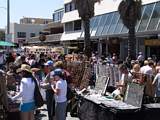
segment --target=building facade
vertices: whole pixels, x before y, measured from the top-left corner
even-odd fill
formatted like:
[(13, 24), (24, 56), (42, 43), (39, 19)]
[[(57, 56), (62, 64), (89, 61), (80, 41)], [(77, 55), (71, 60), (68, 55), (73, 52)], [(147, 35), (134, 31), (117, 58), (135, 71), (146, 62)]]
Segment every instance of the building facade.
[(38, 36), (43, 29), (45, 29), (45, 25), (43, 24), (21, 24), (14, 23), (10, 24), (10, 33), (7, 37), (6, 35), (6, 40), (9, 41), (19, 44), (20, 46), (27, 42), (29, 38), (33, 37)]
[(64, 12), (64, 8), (60, 8), (62, 9), (55, 10), (53, 14), (53, 21), (54, 23), (59, 22), (61, 22)]
[(48, 48), (59, 47), (61, 46), (61, 41), (60, 41), (62, 34), (64, 30), (63, 29), (63, 24), (61, 22), (64, 11), (64, 9), (62, 8), (60, 9), (59, 9), (55, 11), (54, 11), (53, 15), (53, 19), (52, 22), (51, 22), (47, 24), (46, 24), (45, 28), (41, 31), (42, 34), (46, 34), (46, 33), (48, 34), (44, 36), (46, 36), (46, 40), (42, 42), (41, 40), (40, 42), (39, 35), (31, 38), (29, 39), (28, 44), (30, 46), (48, 46)]
[[(117, 10), (118, 6), (121, 1), (122, 0), (113, 1), (109, 1), (103, 0), (100, 4), (98, 3), (95, 4), (95, 15), (90, 21), (90, 32), (91, 36), (92, 44), (94, 51), (98, 51), (100, 53), (105, 55), (107, 54), (111, 54), (115, 53), (118, 54), (121, 59), (125, 59), (127, 55), (127, 48), (128, 30), (123, 24), (119, 14)], [(160, 38), (159, 40), (160, 32), (160, 1), (158, 0), (143, 0), (142, 15), (140, 21), (137, 23), (136, 28), (136, 53), (138, 54), (139, 51), (143, 52), (143, 54), (147, 57), (152, 56), (154, 53), (159, 59), (160, 57), (160, 56), (158, 52), (160, 49), (159, 44), (160, 46)], [(82, 47), (78, 49), (82, 50), (83, 46), (84, 34), (83, 24), (80, 18), (72, 0), (65, 0), (64, 3), (65, 8), (65, 12), (63, 17), (62, 22), (64, 25), (64, 32), (62, 35), (61, 40), (66, 47), (73, 46)]]
[(21, 19), (20, 20), (20, 24), (47, 24), (53, 21), (52, 19), (36, 18), (24, 17)]

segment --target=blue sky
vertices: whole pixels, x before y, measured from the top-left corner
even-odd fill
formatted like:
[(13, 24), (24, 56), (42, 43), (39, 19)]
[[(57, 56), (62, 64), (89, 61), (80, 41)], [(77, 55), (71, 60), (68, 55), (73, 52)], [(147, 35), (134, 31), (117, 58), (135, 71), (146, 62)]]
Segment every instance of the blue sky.
[[(63, 7), (63, 1), (65, 0), (10, 0), (10, 21), (11, 23), (15, 22), (19, 23), (19, 20), (24, 17), (30, 17), (47, 18), (52, 18), (52, 14), (54, 11), (55, 10)], [(7, 12), (5, 8), (7, 7), (7, 0), (0, 0), (0, 28), (4, 28), (6, 26), (7, 22)]]

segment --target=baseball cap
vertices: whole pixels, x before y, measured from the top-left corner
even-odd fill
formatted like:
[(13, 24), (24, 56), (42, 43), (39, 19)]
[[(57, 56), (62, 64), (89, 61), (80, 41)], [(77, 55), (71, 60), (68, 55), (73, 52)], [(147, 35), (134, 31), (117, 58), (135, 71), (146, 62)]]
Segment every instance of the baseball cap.
[(53, 78), (54, 76), (58, 76), (62, 77), (63, 73), (63, 70), (59, 68), (56, 69), (50, 73), (50, 77)]
[(52, 66), (53, 65), (53, 61), (51, 60), (49, 60), (45, 63), (43, 64), (46, 66)]

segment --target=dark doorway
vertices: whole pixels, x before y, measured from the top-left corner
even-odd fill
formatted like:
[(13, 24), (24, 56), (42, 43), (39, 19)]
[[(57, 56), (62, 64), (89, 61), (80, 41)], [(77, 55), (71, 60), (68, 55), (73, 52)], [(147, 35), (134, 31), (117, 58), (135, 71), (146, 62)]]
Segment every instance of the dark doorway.
[(109, 44), (108, 48), (109, 54), (110, 52), (112, 56), (113, 53), (117, 53), (115, 54), (118, 55), (120, 54), (120, 44)]
[[(146, 60), (148, 57), (152, 57), (152, 59), (153, 59), (157, 58), (155, 59), (160, 60), (160, 46), (146, 46)], [(156, 56), (156, 57), (155, 58), (155, 56)]]

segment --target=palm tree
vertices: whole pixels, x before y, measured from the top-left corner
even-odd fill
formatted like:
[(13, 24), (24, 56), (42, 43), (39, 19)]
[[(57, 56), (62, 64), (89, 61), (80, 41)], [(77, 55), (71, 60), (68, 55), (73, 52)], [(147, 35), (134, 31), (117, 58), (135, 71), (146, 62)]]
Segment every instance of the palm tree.
[(94, 15), (94, 6), (95, 2), (99, 2), (102, 0), (73, 0), (73, 2), (74, 2), (77, 9), (78, 9), (79, 17), (81, 17), (83, 23), (84, 31), (85, 31), (84, 34), (85, 34), (84, 37), (84, 51), (85, 55), (89, 58), (91, 57), (91, 53), (92, 51), (91, 47), (90, 32), (90, 17), (91, 19)]
[(136, 57), (136, 50), (135, 52), (136, 46), (135, 46), (136, 44), (135, 29), (136, 24), (139, 19), (140, 21), (141, 13), (141, 7), (142, 1), (140, 0), (122, 0), (120, 4), (119, 5), (118, 9), (119, 13), (124, 25), (129, 29), (128, 38), (128, 58), (131, 59), (135, 59)]

